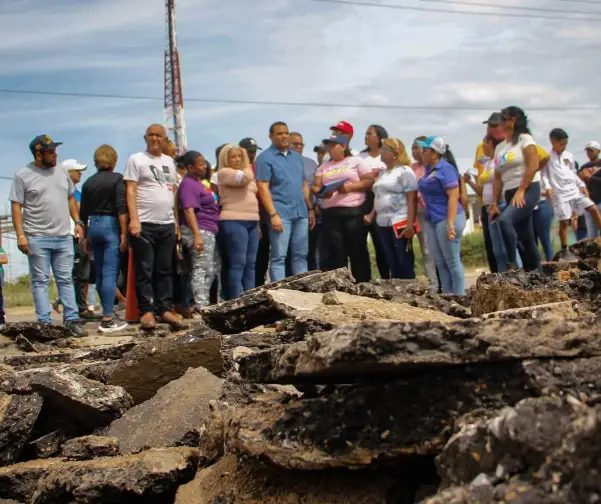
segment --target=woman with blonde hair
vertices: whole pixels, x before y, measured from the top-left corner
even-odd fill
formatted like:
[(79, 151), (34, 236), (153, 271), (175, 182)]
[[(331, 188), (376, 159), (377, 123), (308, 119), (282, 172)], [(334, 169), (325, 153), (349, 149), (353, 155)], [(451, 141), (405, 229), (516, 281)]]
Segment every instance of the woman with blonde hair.
[(374, 207), (371, 213), (365, 216), (365, 222), (370, 225), (376, 217), (377, 231), (379, 239), (391, 269), (391, 278), (406, 279), (415, 279), (414, 262), (414, 256), (412, 248), (412, 239), (415, 233), (414, 224), (417, 213), (417, 179), (413, 170), (404, 145), (399, 139), (382, 139), (381, 158), (386, 167), (379, 175), (373, 186), (373, 191), (375, 196)]
[(103, 312), (103, 318), (99, 328), (100, 332), (114, 332), (126, 327), (127, 323), (114, 318), (114, 306), (116, 287), (119, 270), (120, 251), (125, 251), (127, 246), (127, 210), (124, 179), (122, 175), (114, 172), (118, 157), (114, 148), (108, 145), (102, 145), (95, 150), (94, 157), (95, 165), (98, 171), (83, 184), (81, 199), (80, 215), (85, 227), (87, 239), (92, 248), (96, 266), (96, 288), (100, 295)]
[(229, 272), (225, 295), (226, 299), (233, 299), (239, 296), (242, 292), (255, 287), (255, 266), (259, 240), (259, 212), (257, 196), (257, 187), (246, 150), (235, 144), (227, 144), (221, 150), (219, 157), (218, 186), (221, 209), (219, 220), (219, 233), (223, 235), (229, 258)]

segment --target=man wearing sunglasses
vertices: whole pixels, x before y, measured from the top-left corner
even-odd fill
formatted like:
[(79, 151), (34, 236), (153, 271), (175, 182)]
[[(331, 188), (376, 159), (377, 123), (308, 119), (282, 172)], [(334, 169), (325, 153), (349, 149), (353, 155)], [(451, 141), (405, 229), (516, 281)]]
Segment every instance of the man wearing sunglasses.
[(13, 224), (17, 235), (18, 249), (28, 257), (33, 299), (38, 322), (51, 324), (49, 296), (50, 269), (52, 269), (59, 295), (64, 307), (64, 323), (74, 337), (87, 336), (87, 332), (81, 327), (72, 276), (74, 257), (73, 237), (71, 233), (71, 218), (75, 223), (74, 236), (78, 239), (84, 239), (83, 227), (74, 195), (74, 185), (66, 169), (57, 165), (57, 157), (56, 148), (63, 143), (54, 141), (47, 135), (39, 135), (32, 140), (29, 147), (35, 160), (18, 171), (12, 185), (10, 195)]

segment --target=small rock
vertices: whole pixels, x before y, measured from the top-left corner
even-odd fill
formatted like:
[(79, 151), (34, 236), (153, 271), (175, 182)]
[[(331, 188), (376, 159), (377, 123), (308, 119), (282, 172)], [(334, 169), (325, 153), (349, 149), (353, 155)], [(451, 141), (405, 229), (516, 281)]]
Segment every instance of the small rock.
[(45, 399), (50, 404), (63, 413), (74, 418), (83, 425), (91, 429), (104, 426), (119, 417), (133, 405), (132, 399), (122, 387), (109, 386), (66, 371), (62, 373), (52, 370), (40, 373), (36, 374), (32, 377), (30, 382), (32, 389), (39, 392)]
[(28, 396), (8, 395), (0, 392), (0, 465), (7, 465), (15, 462), (26, 443), (42, 408), (42, 398), (37, 394), (33, 394)]
[(61, 457), (73, 460), (88, 460), (100, 457), (110, 457), (119, 455), (119, 442), (117, 438), (96, 436), (91, 435), (73, 439), (66, 442), (61, 446)]
[(324, 305), (342, 305), (343, 303), (339, 298), (339, 297), (335, 291), (331, 291), (333, 292), (328, 292), (323, 295), (321, 300)]

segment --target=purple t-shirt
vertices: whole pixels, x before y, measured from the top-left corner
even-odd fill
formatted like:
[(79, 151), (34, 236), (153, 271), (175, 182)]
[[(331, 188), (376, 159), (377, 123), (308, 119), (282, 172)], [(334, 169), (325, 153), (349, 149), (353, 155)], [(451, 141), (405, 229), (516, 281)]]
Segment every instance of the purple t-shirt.
[[(178, 190), (178, 196), (181, 209), (193, 208), (196, 216), (199, 229), (216, 233), (218, 232), (219, 210), (219, 206), (215, 201), (212, 193), (199, 181), (187, 175), (183, 179)], [(187, 225), (182, 211), (180, 217), (180, 224)]]

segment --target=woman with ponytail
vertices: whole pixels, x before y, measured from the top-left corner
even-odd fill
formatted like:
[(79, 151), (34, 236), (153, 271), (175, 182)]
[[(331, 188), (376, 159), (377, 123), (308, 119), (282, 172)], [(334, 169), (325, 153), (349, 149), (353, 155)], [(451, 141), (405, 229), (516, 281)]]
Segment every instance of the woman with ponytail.
[(425, 201), (426, 211), (426, 231), (428, 235), (428, 243), (434, 256), (435, 261), (439, 274), (443, 293), (465, 294), (465, 277), (460, 255), (461, 239), (466, 222), (466, 216), (460, 201), (460, 178), (456, 167), (447, 160), (454, 161), (454, 157), (441, 137), (429, 137), (423, 141), (418, 141), (418, 145), (422, 148), (422, 154), (423, 160), (426, 165), (426, 174), (419, 182), (418, 187)]
[[(365, 136), (365, 140), (366, 148), (357, 157), (363, 159), (367, 167), (371, 169), (372, 173), (376, 180), (380, 173), (386, 169), (386, 165), (382, 162), (380, 151), (383, 140), (388, 138), (388, 133), (386, 129), (380, 125), (372, 124), (367, 129)], [(370, 234), (374, 248), (376, 263), (380, 278), (385, 279), (391, 278), (391, 268), (381, 244), (378, 235), (376, 223), (367, 224), (365, 238), (367, 241), (367, 234)], [(367, 216), (374, 208), (374, 192), (370, 190), (366, 192), (366, 197), (364, 211)]]
[[(489, 207), (489, 214), (492, 220), (498, 219), (506, 246), (510, 268), (517, 269), (516, 252), (519, 240), (523, 251), (522, 259), (525, 271), (540, 269), (540, 256), (535, 237), (533, 222), (533, 213), (540, 200), (541, 192), (540, 188), (539, 159), (535, 141), (530, 133), (527, 116), (522, 109), (512, 106), (501, 111), (501, 123), (507, 139), (496, 146), (495, 153), (496, 167), (493, 188), (493, 202)], [(501, 213), (499, 204), (503, 195), (508, 207)]]

